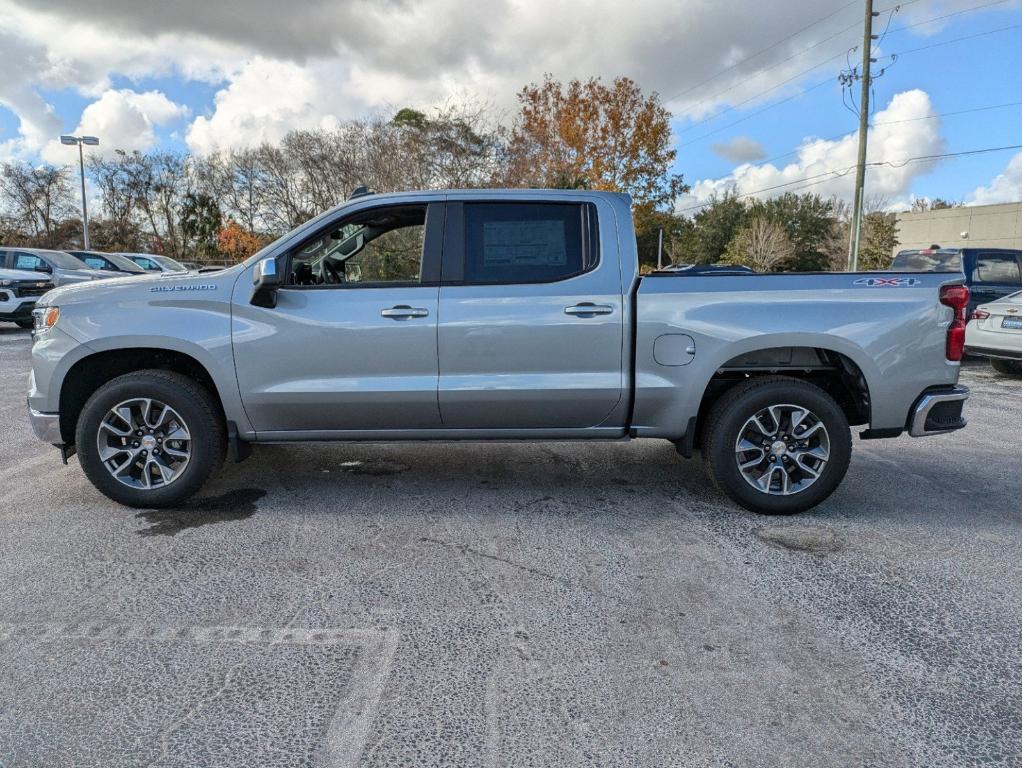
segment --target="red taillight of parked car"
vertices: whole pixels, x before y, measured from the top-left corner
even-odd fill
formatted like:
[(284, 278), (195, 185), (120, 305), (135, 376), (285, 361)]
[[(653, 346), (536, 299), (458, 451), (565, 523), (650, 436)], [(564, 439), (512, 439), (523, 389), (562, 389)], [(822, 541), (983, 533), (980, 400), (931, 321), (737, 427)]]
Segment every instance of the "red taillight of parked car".
[(990, 317), (990, 313), (981, 309), (977, 309), (972, 312), (971, 319), (976, 320), (981, 320), (986, 319)]
[(953, 309), (954, 313), (953, 319), (947, 330), (946, 343), (946, 358), (950, 361), (960, 361), (963, 355), (965, 342), (966, 318), (966, 310), (968, 305), (970, 294), (968, 287), (964, 285), (950, 285), (941, 287), (939, 297), (940, 303)]

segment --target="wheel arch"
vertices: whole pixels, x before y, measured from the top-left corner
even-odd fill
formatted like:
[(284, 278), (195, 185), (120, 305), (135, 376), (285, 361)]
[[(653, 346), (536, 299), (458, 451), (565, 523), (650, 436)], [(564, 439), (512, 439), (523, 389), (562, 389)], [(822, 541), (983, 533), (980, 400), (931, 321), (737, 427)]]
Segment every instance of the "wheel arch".
[(704, 388), (696, 417), (695, 447), (701, 445), (708, 410), (725, 394), (738, 384), (755, 378), (784, 376), (814, 384), (822, 389), (838, 403), (852, 427), (870, 424), (872, 405), (869, 381), (863, 367), (847, 353), (827, 346), (786, 345), (782, 346), (770, 346), (744, 351), (725, 360), (717, 367)]
[(124, 374), (150, 369), (168, 370), (184, 375), (201, 385), (214, 397), (220, 413), (226, 415), (225, 404), (219, 387), (210, 370), (197, 358), (185, 352), (170, 348), (150, 346), (130, 346), (94, 352), (78, 360), (69, 368), (62, 381), (59, 398), (60, 430), (62, 438), (66, 444), (74, 444), (77, 421), (83, 408), (90, 396), (106, 383)]

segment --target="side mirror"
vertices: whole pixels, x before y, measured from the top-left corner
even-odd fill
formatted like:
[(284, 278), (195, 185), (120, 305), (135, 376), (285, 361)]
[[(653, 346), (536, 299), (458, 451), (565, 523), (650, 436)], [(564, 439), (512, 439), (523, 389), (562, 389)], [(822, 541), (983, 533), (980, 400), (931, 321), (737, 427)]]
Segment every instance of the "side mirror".
[(41, 263), (34, 267), (34, 271), (46, 273), (52, 273), (52, 267), (45, 263)]
[(360, 264), (352, 264), (346, 261), (344, 264), (344, 272), (345, 282), (360, 282), (362, 276)]
[(258, 262), (255, 268), (253, 280), (254, 286), (250, 304), (266, 308), (275, 308), (277, 303), (277, 291), (280, 285), (280, 279), (275, 258), (267, 257)]

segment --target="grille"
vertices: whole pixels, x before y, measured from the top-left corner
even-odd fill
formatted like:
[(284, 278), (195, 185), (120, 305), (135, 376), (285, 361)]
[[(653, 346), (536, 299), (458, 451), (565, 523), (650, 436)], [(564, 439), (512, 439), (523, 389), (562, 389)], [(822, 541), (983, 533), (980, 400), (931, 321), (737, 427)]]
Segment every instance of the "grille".
[(42, 282), (38, 283), (22, 283), (17, 286), (17, 295), (22, 297), (33, 296), (40, 296), (52, 289), (55, 286), (49, 282)]

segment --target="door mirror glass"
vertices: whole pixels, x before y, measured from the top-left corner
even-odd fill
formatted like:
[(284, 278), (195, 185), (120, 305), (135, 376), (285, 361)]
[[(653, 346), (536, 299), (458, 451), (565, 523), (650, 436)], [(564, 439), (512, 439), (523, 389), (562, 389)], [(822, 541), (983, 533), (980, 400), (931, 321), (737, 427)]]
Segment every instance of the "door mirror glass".
[(346, 261), (344, 264), (344, 268), (345, 282), (349, 283), (356, 282), (360, 282), (362, 277), (362, 270), (360, 264), (350, 263)]
[(277, 297), (277, 292), (280, 282), (276, 259), (268, 256), (257, 263), (254, 271), (253, 282), (253, 292), (251, 301), (253, 305), (271, 308), (276, 307)]

